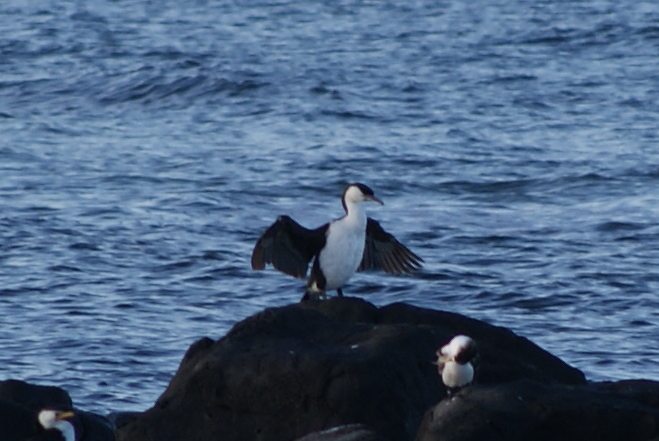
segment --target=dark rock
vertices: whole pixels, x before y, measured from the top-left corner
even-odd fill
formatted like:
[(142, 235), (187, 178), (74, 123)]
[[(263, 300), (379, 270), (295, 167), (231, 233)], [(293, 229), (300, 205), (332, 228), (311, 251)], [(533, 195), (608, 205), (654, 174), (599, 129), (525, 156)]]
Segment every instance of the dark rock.
[(469, 335), (478, 342), (481, 363), (476, 369), (476, 381), (485, 384), (527, 378), (546, 383), (585, 384), (584, 374), (508, 330), (452, 313), (428, 310), (397, 303), (380, 308), (358, 298), (336, 298), (321, 302), (311, 302), (269, 309), (239, 323), (223, 338), (215, 342), (207, 338), (197, 341), (187, 352), (174, 378), (154, 407), (118, 430), (118, 439), (122, 441), (217, 440), (291, 440), (307, 434), (346, 424), (361, 423), (370, 427), (383, 439), (399, 441), (413, 439), (424, 412), (446, 394), (433, 363), (436, 349), (458, 333)]
[(37, 432), (37, 424), (35, 414), (31, 412), (24, 407), (14, 403), (0, 399), (0, 438), (4, 441), (23, 441)]
[(377, 434), (364, 425), (358, 424), (351, 424), (332, 428), (319, 432), (315, 432), (298, 439), (295, 441), (380, 441), (381, 439)]
[(73, 403), (68, 393), (59, 387), (51, 386), (34, 385), (20, 380), (8, 379), (10, 380), (0, 381), (0, 399), (9, 402), (20, 405), (35, 412), (46, 407), (65, 409), (73, 409)]
[(587, 440), (610, 441), (636, 441), (651, 440), (659, 435), (659, 383), (647, 382), (631, 384), (627, 382), (609, 383), (596, 383), (584, 385), (549, 385), (530, 380), (522, 380), (515, 382), (496, 385), (468, 387), (451, 399), (442, 400), (424, 416), (416, 441), (478, 441), (483, 440), (500, 441), (544, 440), (580, 441)]
[(129, 423), (135, 420), (140, 416), (141, 416), (142, 412), (126, 411), (128, 412), (113, 412), (107, 415), (107, 418), (115, 428), (120, 428)]
[(94, 413), (79, 410), (75, 408), (75, 412), (81, 423), (83, 428), (83, 432), (84, 436), (82, 441), (114, 441), (114, 426), (112, 422), (105, 417)]
[(659, 383), (655, 381), (643, 380), (621, 380), (623, 381), (609, 382), (604, 382), (594, 383), (594, 387), (602, 391), (609, 391), (620, 395), (632, 397), (633, 399), (649, 406), (659, 407)]
[(5, 441), (24, 441), (33, 437), (37, 437), (42, 430), (37, 419), (38, 412), (43, 408), (66, 409), (74, 409), (76, 414), (76, 426), (82, 430), (83, 441), (114, 441), (114, 431), (108, 420), (98, 415), (73, 408), (73, 403), (68, 393), (60, 387), (35, 385), (18, 380), (0, 381), (0, 440)]

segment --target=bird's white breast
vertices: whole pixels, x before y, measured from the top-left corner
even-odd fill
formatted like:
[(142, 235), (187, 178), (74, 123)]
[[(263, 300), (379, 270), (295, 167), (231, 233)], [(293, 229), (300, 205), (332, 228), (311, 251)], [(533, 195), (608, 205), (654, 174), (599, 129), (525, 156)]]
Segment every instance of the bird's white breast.
[(55, 425), (56, 428), (59, 429), (63, 436), (66, 441), (75, 441), (75, 430), (73, 425), (67, 421), (58, 421)]
[(357, 212), (335, 221), (330, 224), (325, 245), (319, 256), (320, 267), (326, 280), (326, 290), (338, 289), (344, 285), (359, 267), (364, 251), (367, 219), (363, 212)]
[(462, 364), (452, 361), (447, 361), (443, 367), (442, 374), (442, 382), (448, 387), (453, 388), (465, 386), (473, 381), (474, 371), (471, 363)]

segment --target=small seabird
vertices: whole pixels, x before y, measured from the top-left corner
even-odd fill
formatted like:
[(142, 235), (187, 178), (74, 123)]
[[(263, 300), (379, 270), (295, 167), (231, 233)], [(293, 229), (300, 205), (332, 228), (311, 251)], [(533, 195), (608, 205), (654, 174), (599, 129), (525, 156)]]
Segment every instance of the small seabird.
[(253, 269), (258, 270), (264, 269), (266, 264), (271, 264), (279, 271), (298, 278), (306, 278), (309, 264), (313, 259), (312, 269), (303, 299), (325, 297), (326, 291), (336, 290), (339, 297), (343, 295), (342, 288), (356, 271), (381, 269), (388, 273), (396, 274), (411, 273), (421, 268), (423, 260), (381, 227), (379, 223), (366, 215), (363, 203), (374, 202), (383, 205), (382, 201), (375, 196), (372, 189), (361, 183), (348, 184), (343, 193), (342, 202), (346, 215), (314, 229), (307, 229), (288, 216), (282, 215), (264, 232), (257, 242), (252, 253), (251, 264)]
[(438, 371), (447, 390), (447, 394), (450, 396), (455, 392), (473, 382), (474, 373), (474, 369), (471, 362), (478, 352), (474, 340), (469, 337), (463, 335), (459, 335), (454, 337), (451, 341), (436, 352)]
[(76, 441), (76, 429), (71, 419), (76, 416), (73, 411), (68, 410), (42, 409), (38, 415), (38, 421), (45, 431), (43, 435), (32, 439), (47, 440)]

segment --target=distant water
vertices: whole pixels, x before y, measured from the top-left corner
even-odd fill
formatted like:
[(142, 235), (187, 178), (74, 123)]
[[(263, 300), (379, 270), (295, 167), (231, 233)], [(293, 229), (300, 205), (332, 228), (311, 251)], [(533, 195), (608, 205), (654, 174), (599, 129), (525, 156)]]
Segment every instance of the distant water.
[(200, 336), (221, 337), (236, 322), (266, 307), (298, 301), (303, 283), (271, 271), (256, 273), (249, 269), (250, 250), (259, 233), (282, 212), (312, 227), (342, 213), (338, 198), (345, 182), (358, 180), (370, 184), (387, 205), (369, 212), (426, 260), (426, 270), (415, 278), (357, 275), (345, 292), (381, 304), (399, 301), (458, 312), (511, 328), (582, 370), (593, 380), (659, 377), (659, 7), (655, 1), (331, 1), (224, 2), (56, 1), (28, 2), (13, 0), (0, 2), (0, 375), (66, 387), (80, 407), (97, 411), (145, 409), (162, 393), (188, 346)]

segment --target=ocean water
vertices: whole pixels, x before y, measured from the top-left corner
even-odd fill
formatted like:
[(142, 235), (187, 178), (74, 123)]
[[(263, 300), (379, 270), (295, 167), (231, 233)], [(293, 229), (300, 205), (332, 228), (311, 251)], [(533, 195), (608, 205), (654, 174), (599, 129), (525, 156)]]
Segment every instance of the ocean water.
[(234, 323), (265, 308), (298, 301), (304, 284), (274, 271), (252, 272), (248, 264), (252, 246), (260, 233), (282, 212), (311, 227), (343, 214), (339, 198), (345, 182), (367, 182), (386, 203), (368, 212), (427, 261), (424, 270), (413, 278), (358, 273), (344, 291), (380, 305), (398, 301), (457, 312), (513, 329), (585, 372), (590, 380), (659, 377), (659, 6), (655, 1), (356, 1), (144, 2), (146, 1), (5, 1), (0, 4), (0, 365), (0, 376), (66, 387), (79, 407), (98, 412), (147, 409), (164, 389), (188, 346), (200, 336), (221, 337)]

